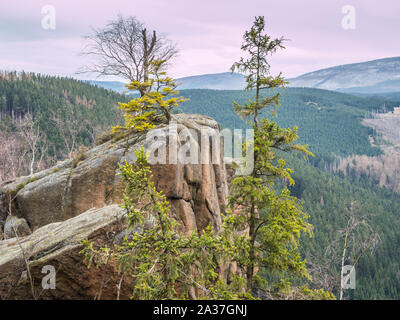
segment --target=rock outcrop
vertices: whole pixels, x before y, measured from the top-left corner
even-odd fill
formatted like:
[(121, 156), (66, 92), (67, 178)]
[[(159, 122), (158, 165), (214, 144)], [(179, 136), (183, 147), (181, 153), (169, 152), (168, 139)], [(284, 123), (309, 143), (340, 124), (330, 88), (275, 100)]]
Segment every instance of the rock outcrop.
[[(117, 232), (116, 222), (122, 213), (115, 204), (120, 204), (124, 186), (118, 173), (119, 165), (126, 161), (134, 162), (136, 150), (141, 146), (151, 151), (154, 142), (143, 134), (139, 134), (117, 142), (109, 141), (90, 150), (82, 152), (73, 159), (67, 160), (50, 169), (38, 173), (29, 177), (23, 177), (0, 187), (0, 229), (4, 229), (1, 222), (6, 220), (10, 212), (16, 217), (25, 220), (34, 232), (28, 236), (0, 241), (0, 289), (3, 299), (11, 289), (15, 298), (27, 298), (30, 294), (26, 284), (26, 258), (31, 263), (33, 276), (42, 279), (41, 268), (45, 265), (55, 265), (57, 270), (57, 290), (47, 290), (43, 297), (51, 298), (70, 299), (93, 298), (101, 275), (97, 272), (87, 272), (82, 256), (78, 255), (81, 240), (88, 238), (99, 240), (105, 232)], [(207, 116), (178, 114), (174, 116), (174, 124), (160, 125), (157, 129), (165, 134), (164, 144), (168, 163), (153, 163), (152, 170), (156, 187), (164, 192), (171, 205), (173, 215), (181, 225), (181, 232), (186, 234), (203, 229), (211, 223), (217, 231), (221, 225), (221, 214), (225, 209), (228, 186), (227, 177), (221, 145), (218, 123)], [(178, 163), (172, 160), (177, 155), (171, 152), (176, 144), (178, 148)], [(189, 152), (192, 161), (179, 161), (186, 158)], [(155, 152), (159, 156), (162, 148)], [(107, 298), (108, 293), (104, 293), (103, 298)]]
[[(98, 269), (94, 268), (88, 269), (83, 260), (83, 256), (79, 254), (82, 240), (87, 239), (105, 243), (110, 234), (119, 232), (123, 227), (124, 211), (116, 205), (112, 205), (99, 209), (92, 209), (75, 217), (63, 222), (53, 223), (40, 228), (27, 237), (10, 239), (0, 242), (0, 299), (93, 299), (99, 290), (104, 269)], [(42, 280), (46, 273), (42, 273), (48, 265), (56, 271), (56, 289), (43, 290)], [(105, 286), (102, 298), (116, 298), (116, 291), (114, 287)], [(129, 298), (130, 294), (126, 288), (120, 298)], [(33, 286), (27, 274), (27, 262), (29, 262), (29, 271), (33, 280)], [(109, 276), (115, 273), (109, 271)]]
[[(94, 148), (78, 156), (81, 160), (70, 159), (54, 167), (29, 177), (23, 177), (0, 188), (0, 221), (5, 220), (8, 214), (11, 199), (12, 214), (26, 220), (32, 229), (38, 228), (47, 224), (66, 220), (92, 208), (97, 208), (116, 203), (120, 203), (123, 190), (123, 186), (117, 174), (119, 169), (118, 165), (127, 161), (134, 161), (136, 149), (140, 146), (149, 147), (149, 142), (143, 134), (117, 142), (110, 141)], [(211, 150), (204, 152), (198, 144), (196, 153), (199, 159), (198, 163), (156, 164), (152, 167), (155, 183), (159, 190), (163, 190), (171, 204), (177, 217), (186, 227), (186, 231), (192, 231), (198, 228), (203, 229), (211, 222), (217, 229), (221, 223), (220, 213), (225, 209), (225, 201), (227, 193), (226, 171), (222, 151), (218, 155), (217, 163), (201, 163), (202, 151), (205, 158), (211, 154)], [(185, 130), (197, 134), (199, 140), (203, 129), (219, 130), (218, 123), (206, 116), (181, 114), (175, 116), (178, 135)], [(160, 129), (167, 132), (171, 126), (167, 126)], [(167, 154), (169, 154), (169, 142), (167, 141)], [(184, 144), (178, 140), (178, 148)], [(203, 148), (211, 148), (209, 143)]]
[(25, 219), (21, 218), (18, 218), (14, 216), (9, 216), (6, 220), (6, 221), (4, 225), (4, 239), (8, 239), (16, 237), (23, 237), (28, 235), (32, 233)]

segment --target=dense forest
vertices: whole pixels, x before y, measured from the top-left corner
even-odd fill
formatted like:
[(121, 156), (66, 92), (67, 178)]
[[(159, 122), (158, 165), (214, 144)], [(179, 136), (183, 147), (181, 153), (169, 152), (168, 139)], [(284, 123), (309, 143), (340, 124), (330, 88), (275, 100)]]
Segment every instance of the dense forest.
[[(324, 257), (325, 251), (329, 245), (336, 237), (339, 230), (345, 227), (346, 223), (345, 211), (348, 204), (352, 201), (357, 202), (363, 214), (370, 218), (371, 224), (380, 237), (380, 241), (376, 249), (362, 258), (357, 269), (357, 290), (349, 290), (349, 297), (356, 299), (389, 299), (400, 298), (400, 253), (398, 249), (400, 245), (400, 196), (392, 191), (356, 181), (348, 177), (328, 173), (311, 165), (300, 159), (291, 156), (288, 160), (289, 166), (294, 169), (294, 177), (296, 184), (291, 189), (292, 194), (304, 201), (304, 206), (310, 217), (310, 222), (314, 227), (314, 235), (311, 239), (306, 237), (302, 241), (302, 252), (310, 261), (320, 265), (324, 265)], [(335, 269), (338, 274), (341, 272), (338, 264)]]
[[(362, 125), (361, 120), (371, 112), (378, 111), (391, 110), (400, 104), (400, 102), (377, 97), (369, 98), (361, 98), (346, 94), (326, 90), (303, 88), (288, 88), (281, 91), (281, 106), (277, 113), (277, 117), (269, 116), (275, 120), (283, 127), (299, 126), (300, 143), (308, 144), (312, 152), (319, 155), (329, 155), (334, 154), (344, 156), (356, 154), (363, 154), (371, 156), (382, 154), (379, 148), (371, 146), (368, 136), (375, 136), (376, 134), (373, 129)], [(245, 123), (233, 112), (232, 101), (243, 103), (253, 96), (252, 92), (216, 90), (184, 90), (180, 93), (191, 100), (182, 104), (180, 108), (183, 112), (204, 114), (214, 117), (223, 127), (232, 128), (245, 128)]]
[[(72, 115), (80, 121), (80, 129), (77, 144), (90, 145), (94, 127), (107, 128), (119, 122), (121, 117), (116, 104), (130, 100), (126, 96), (91, 85), (86, 82), (72, 79), (13, 72), (15, 73), (2, 73), (0, 77), (0, 117), (4, 130), (5, 124), (12, 128), (11, 119), (18, 120), (31, 113), (46, 135), (51, 147), (49, 151), (52, 155), (60, 154), (64, 147), (55, 119), (70, 121)], [(276, 121), (284, 127), (299, 126), (300, 143), (310, 144), (310, 150), (319, 156), (328, 156), (332, 154), (347, 156), (355, 154), (378, 155), (382, 153), (379, 148), (371, 146), (369, 136), (377, 135), (373, 129), (361, 125), (360, 119), (364, 118), (369, 112), (391, 110), (400, 103), (377, 97), (367, 99), (325, 90), (301, 88), (288, 88), (282, 91), (281, 106), (277, 114)], [(180, 93), (189, 100), (180, 106), (181, 111), (211, 115), (224, 127), (235, 128), (245, 128), (245, 123), (233, 112), (232, 101), (243, 103), (253, 96), (251, 92), (220, 90), (202, 90), (184, 90)]]
[[(362, 125), (361, 121), (372, 112), (387, 112), (400, 104), (396, 101), (389, 101), (384, 98), (376, 97), (363, 98), (325, 90), (300, 88), (289, 88), (281, 92), (281, 106), (278, 110), (275, 120), (283, 127), (299, 126), (300, 141), (309, 145), (315, 156), (305, 161), (301, 158), (284, 155), (289, 167), (294, 169), (295, 184), (291, 189), (292, 194), (302, 200), (314, 227), (314, 235), (311, 239), (305, 236), (302, 242), (302, 253), (310, 262), (322, 266), (324, 262), (326, 249), (334, 240), (338, 233), (346, 224), (345, 210), (349, 203), (354, 201), (358, 204), (362, 213), (370, 218), (371, 224), (380, 236), (380, 241), (375, 251), (362, 258), (357, 270), (357, 290), (349, 290), (346, 298), (361, 299), (391, 299), (400, 297), (400, 254), (397, 249), (400, 244), (400, 195), (392, 191), (373, 184), (365, 177), (357, 177), (353, 172), (346, 176), (341, 172), (336, 173), (328, 172), (330, 164), (339, 156), (361, 155), (376, 156), (383, 153), (379, 148), (371, 145), (369, 137), (373, 137), (376, 142), (381, 138), (373, 129)], [(232, 108), (232, 101), (244, 102), (251, 97), (252, 92), (200, 90), (185, 90), (180, 93), (191, 100), (182, 105), (181, 110), (185, 112), (205, 114), (215, 118), (223, 127), (236, 128), (245, 128), (244, 122), (235, 115)], [(330, 271), (340, 274), (340, 265), (330, 266)], [(270, 118), (275, 118), (271, 113)]]
[[(302, 200), (314, 227), (314, 236), (310, 239), (305, 237), (302, 242), (302, 254), (311, 261), (322, 264), (325, 250), (345, 223), (344, 211), (351, 200), (359, 203), (364, 214), (371, 214), (371, 222), (380, 235), (381, 240), (374, 253), (364, 256), (357, 270), (357, 290), (351, 291), (348, 297), (358, 299), (400, 298), (400, 254), (397, 248), (400, 244), (400, 196), (392, 191), (372, 185), (365, 180), (356, 178), (351, 175), (345, 176), (341, 173), (334, 174), (326, 171), (326, 166), (338, 156), (364, 155), (377, 156), (383, 154), (379, 147), (371, 145), (370, 137), (379, 142), (379, 137), (373, 129), (362, 125), (360, 121), (372, 112), (391, 111), (399, 102), (381, 97), (362, 98), (340, 93), (317, 89), (289, 88), (281, 91), (281, 106), (277, 111), (276, 121), (283, 127), (299, 126), (300, 143), (308, 144), (315, 157), (305, 161), (294, 156), (285, 156), (290, 167), (294, 169), (295, 186), (291, 187), (292, 194)], [(112, 91), (95, 87), (86, 82), (65, 78), (61, 78), (22, 73), (2, 73), (0, 77), (0, 129), (2, 133), (15, 131), (18, 122), (28, 115), (32, 115), (34, 121), (45, 135), (48, 146), (47, 152), (50, 159), (59, 160), (69, 156), (62, 133), (67, 134), (67, 140), (72, 139), (71, 132), (76, 134), (76, 148), (80, 145), (91, 145), (99, 132), (106, 131), (121, 120), (121, 115), (116, 107), (119, 102), (126, 102), (128, 98)], [(180, 105), (180, 110), (187, 113), (196, 113), (208, 115), (216, 119), (222, 127), (237, 128), (245, 128), (244, 122), (234, 114), (232, 102), (244, 103), (252, 96), (251, 92), (216, 90), (184, 90), (180, 93), (191, 100)], [(74, 130), (67, 130), (69, 124)], [(272, 112), (268, 117), (273, 118)]]
[(400, 101), (400, 92), (394, 92), (376, 93), (356, 93), (356, 92), (351, 94), (361, 97), (373, 97), (382, 98), (386, 98), (390, 100), (396, 101)]
[(62, 160), (66, 155), (65, 137), (68, 141), (76, 138), (76, 145), (90, 145), (98, 131), (104, 130), (121, 121), (117, 103), (127, 101), (126, 97), (112, 91), (93, 86), (86, 82), (69, 78), (55, 77), (31, 73), (3, 72), (0, 75), (0, 114), (1, 124), (0, 129), (11, 131), (15, 129), (15, 124), (23, 120), (27, 115), (31, 115), (34, 122), (45, 136), (48, 144), (48, 157)]

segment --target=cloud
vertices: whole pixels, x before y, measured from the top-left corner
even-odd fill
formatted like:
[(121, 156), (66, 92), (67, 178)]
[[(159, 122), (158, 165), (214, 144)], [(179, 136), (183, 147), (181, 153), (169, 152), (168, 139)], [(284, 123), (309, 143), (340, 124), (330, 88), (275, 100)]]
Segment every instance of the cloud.
[[(268, 33), (275, 37), (283, 36), (291, 40), (287, 45), (287, 49), (276, 54), (272, 59), (273, 72), (283, 71), (288, 78), (319, 68), (341, 64), (398, 55), (400, 44), (397, 33), (400, 28), (400, 2), (396, 0), (388, 0), (379, 2), (368, 0), (352, 0), (357, 12), (357, 29), (350, 31), (342, 29), (341, 25), (343, 0), (322, 1), (318, 0), (297, 1), (283, 0), (276, 2), (264, 0), (247, 0), (245, 6), (241, 1), (213, 0), (195, 1), (177, 0), (155, 0), (148, 2), (133, 0), (99, 0), (95, 1), (67, 0), (2, 0), (0, 6), (0, 41), (1, 45), (0, 58), (2, 69), (27, 69), (31, 71), (72, 76), (78, 67), (88, 62), (86, 58), (76, 55), (82, 47), (82, 36), (88, 34), (92, 27), (101, 27), (120, 13), (136, 16), (152, 28), (167, 34), (180, 47), (180, 56), (171, 67), (172, 76), (181, 76), (228, 71), (230, 66), (241, 56), (240, 48), (243, 32), (249, 28), (255, 15), (262, 15), (266, 17)], [(45, 5), (53, 3), (56, 9), (57, 19), (57, 30), (45, 30), (41, 28), (41, 8)]]

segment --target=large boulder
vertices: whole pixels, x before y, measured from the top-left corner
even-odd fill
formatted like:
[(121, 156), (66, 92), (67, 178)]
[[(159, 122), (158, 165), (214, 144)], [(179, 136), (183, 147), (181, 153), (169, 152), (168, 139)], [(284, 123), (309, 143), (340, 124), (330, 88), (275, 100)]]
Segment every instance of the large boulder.
[[(108, 277), (115, 277), (119, 274), (113, 270), (116, 266), (110, 265), (106, 269), (102, 268), (98, 269), (94, 267), (88, 269), (83, 256), (80, 252), (82, 248), (82, 240), (88, 239), (99, 245), (103, 245), (115, 237), (125, 226), (125, 216), (123, 210), (117, 204), (99, 209), (92, 209), (75, 217), (63, 222), (53, 223), (40, 228), (30, 235), (23, 238), (16, 238), (0, 241), (0, 299), (93, 299), (98, 295), (101, 287), (104, 272), (107, 272)], [(101, 299), (115, 299), (118, 294), (114, 283), (118, 283), (118, 279), (110, 279), (111, 286), (106, 284), (102, 290)], [(43, 290), (42, 281), (52, 268), (55, 272), (55, 289), (49, 288)], [(122, 285), (120, 295), (120, 299), (128, 299), (133, 291), (126, 285)], [(31, 282), (27, 270), (31, 276)]]
[[(119, 166), (126, 161), (135, 162), (135, 151), (141, 146), (150, 149), (153, 142), (143, 134), (138, 134), (117, 142), (110, 141), (80, 154), (74, 159), (67, 160), (50, 169), (38, 173), (29, 177), (23, 177), (0, 187), (0, 220), (4, 220), (9, 213), (26, 220), (32, 230), (51, 223), (60, 222), (76, 216), (92, 208), (98, 208), (121, 202), (124, 187), (118, 174)], [(169, 125), (160, 125), (158, 129), (166, 134), (165, 144), (168, 163), (154, 164), (152, 168), (155, 183), (158, 189), (164, 192), (171, 204), (174, 214), (182, 224), (182, 231), (187, 233), (206, 228), (210, 223), (218, 230), (221, 224), (221, 214), (224, 210), (228, 188), (226, 171), (222, 151), (218, 123), (208, 116), (179, 114), (174, 116), (174, 123)], [(178, 140), (174, 142), (179, 149), (190, 141), (190, 149), (197, 161), (175, 163), (169, 159), (170, 149), (173, 144), (174, 129)], [(210, 132), (212, 137), (205, 136), (204, 132)]]
[[(154, 140), (146, 134), (138, 134), (119, 141), (109, 141), (90, 150), (79, 152), (74, 159), (67, 160), (54, 167), (27, 177), (22, 177), (0, 186), (0, 299), (92, 299), (97, 297), (105, 274), (109, 277), (118, 277), (117, 265), (109, 265), (100, 269), (88, 269), (81, 254), (82, 240), (89, 239), (99, 246), (124, 237), (126, 224), (123, 211), (117, 204), (121, 203), (124, 186), (119, 175), (119, 165), (135, 161), (137, 149), (141, 146), (158, 157), (165, 146), (167, 163), (152, 162), (153, 179), (158, 190), (163, 191), (171, 205), (172, 214), (180, 224), (180, 231), (187, 235), (205, 228), (211, 224), (217, 232), (222, 224), (221, 214), (225, 211), (229, 175), (225, 168), (218, 123), (204, 115), (174, 115), (174, 122), (169, 125), (160, 125), (156, 129), (165, 135), (165, 139), (159, 140), (161, 148), (154, 152)], [(42, 290), (42, 280), (49, 268), (56, 270), (56, 289)], [(117, 278), (112, 278), (102, 289), (101, 299), (115, 299)], [(7, 238), (16, 235), (8, 232), (11, 222), (5, 222), (12, 215), (12, 225), (21, 225), (19, 237), (3, 240), (1, 235), (2, 225), (7, 224)], [(119, 294), (120, 299), (129, 299), (133, 289), (122, 281)], [(192, 161), (180, 161), (179, 154), (185, 160), (189, 153)], [(153, 227), (150, 221), (144, 224), (144, 229)], [(175, 145), (178, 149), (177, 155), (172, 152)], [(174, 162), (176, 155), (179, 161)]]
[(6, 220), (4, 227), (4, 239), (9, 239), (17, 237), (23, 237), (28, 235), (32, 233), (25, 219), (21, 218), (18, 218), (14, 216), (9, 216)]

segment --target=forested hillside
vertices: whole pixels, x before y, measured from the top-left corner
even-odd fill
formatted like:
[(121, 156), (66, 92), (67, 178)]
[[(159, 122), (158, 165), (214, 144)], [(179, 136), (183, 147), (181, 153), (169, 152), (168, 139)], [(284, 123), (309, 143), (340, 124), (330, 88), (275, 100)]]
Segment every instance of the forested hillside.
[[(400, 102), (393, 101), (378, 97), (362, 98), (326, 90), (302, 88), (288, 88), (281, 91), (281, 106), (278, 111), (276, 121), (284, 127), (292, 127), (296, 125), (299, 127), (300, 142), (310, 144), (310, 150), (319, 155), (328, 155), (333, 154), (345, 156), (355, 154), (378, 155), (382, 153), (379, 148), (371, 146), (368, 136), (376, 136), (374, 130), (362, 125), (361, 121), (370, 112), (374, 111), (393, 110)], [(213, 116), (223, 127), (236, 128), (245, 128), (245, 123), (234, 113), (232, 102), (244, 103), (254, 94), (250, 92), (236, 91), (192, 90), (184, 90), (180, 93), (191, 100), (181, 105), (182, 112), (194, 112)]]
[(373, 253), (368, 254), (362, 258), (357, 269), (357, 290), (349, 290), (348, 297), (356, 299), (398, 299), (400, 295), (400, 253), (398, 249), (400, 245), (400, 196), (390, 190), (360, 183), (345, 177), (328, 173), (305, 162), (301, 159), (292, 157), (287, 159), (289, 166), (294, 169), (295, 186), (291, 188), (292, 194), (304, 201), (305, 207), (310, 216), (310, 221), (314, 226), (314, 235), (311, 239), (304, 237), (302, 244), (302, 253), (311, 262), (320, 266), (330, 267), (340, 275), (340, 266), (327, 266), (325, 251), (338, 235), (339, 230), (345, 228), (346, 222), (345, 210), (351, 201), (356, 201), (362, 213), (370, 218), (371, 224), (380, 237), (380, 241)]
[[(292, 194), (304, 201), (305, 209), (310, 215), (310, 221), (314, 226), (314, 235), (311, 239), (304, 237), (302, 244), (302, 253), (312, 263), (323, 267), (326, 262), (324, 255), (327, 248), (335, 239), (340, 229), (346, 226), (345, 210), (352, 200), (357, 203), (361, 212), (370, 217), (372, 226), (380, 234), (380, 241), (374, 252), (363, 257), (357, 270), (357, 290), (349, 290), (346, 298), (363, 299), (391, 299), (400, 297), (400, 254), (397, 249), (400, 244), (400, 196), (392, 191), (374, 185), (362, 177), (358, 179), (351, 175), (345, 177), (342, 173), (334, 174), (325, 171), (336, 156), (347, 156), (356, 154), (373, 156), (383, 153), (379, 147), (370, 145), (370, 137), (379, 142), (380, 136), (372, 129), (360, 124), (369, 112), (391, 110), (400, 103), (377, 97), (361, 98), (335, 92), (317, 89), (289, 88), (282, 92), (281, 104), (275, 120), (283, 127), (299, 126), (300, 141), (309, 145), (315, 156), (307, 161), (291, 156), (285, 156), (289, 167), (294, 169), (295, 186), (291, 188)], [(243, 104), (253, 93), (236, 91), (185, 90), (181, 94), (192, 100), (184, 103), (181, 109), (185, 112), (206, 114), (216, 119), (223, 127), (236, 128), (245, 128), (244, 123), (233, 113), (232, 100)], [(340, 264), (336, 266), (326, 266), (330, 272), (340, 273)]]
[(116, 107), (119, 101), (126, 101), (126, 97), (112, 91), (92, 86), (88, 83), (68, 78), (54, 77), (28, 73), (0, 73), (0, 116), (2, 129), (13, 130), (14, 125), (25, 118), (27, 114), (32, 115), (34, 123), (39, 125), (41, 131), (46, 137), (49, 146), (48, 150), (49, 156), (61, 159), (65, 156), (66, 147), (63, 138), (72, 139), (76, 136), (76, 146), (83, 145), (89, 145), (97, 132), (119, 122), (120, 116)]
[(350, 93), (350, 94), (361, 97), (377, 97), (389, 99), (389, 100), (400, 101), (400, 92), (389, 92), (387, 93)]
[(75, 152), (80, 148), (93, 145), (99, 135), (110, 130), (111, 126), (119, 124), (122, 119), (120, 111), (117, 107), (118, 103), (128, 100), (128, 98), (113, 91), (93, 86), (86, 82), (74, 80), (70, 78), (54, 77), (30, 73), (2, 72), (0, 76), (0, 148), (2, 152), (0, 156), (0, 183), (24, 175), (32, 174), (54, 164), (58, 161), (73, 157)]
[[(281, 91), (281, 106), (278, 111), (276, 120), (283, 127), (299, 126), (300, 142), (308, 144), (315, 157), (305, 161), (296, 157), (287, 157), (288, 165), (294, 169), (296, 185), (291, 188), (292, 194), (304, 201), (306, 210), (310, 215), (310, 222), (315, 226), (313, 239), (303, 238), (302, 253), (309, 261), (320, 265), (324, 264), (323, 256), (326, 249), (346, 222), (344, 214), (347, 205), (352, 201), (359, 203), (364, 214), (369, 214), (374, 227), (379, 233), (381, 240), (374, 253), (363, 257), (357, 271), (357, 289), (347, 297), (361, 299), (400, 298), (400, 255), (397, 248), (400, 244), (400, 196), (392, 191), (374, 186), (361, 179), (355, 180), (353, 176), (345, 177), (342, 173), (332, 174), (325, 171), (327, 164), (337, 156), (350, 156), (355, 154), (374, 156), (382, 154), (380, 147), (371, 145), (370, 138), (379, 141), (380, 137), (373, 129), (362, 125), (361, 121), (372, 112), (391, 111), (400, 102), (379, 97), (364, 98), (319, 89), (289, 88)], [(2, 73), (0, 80), (0, 127), (3, 135), (17, 132), (18, 123), (31, 114), (35, 125), (39, 126), (45, 138), (41, 143), (46, 143), (48, 147), (44, 149), (50, 159), (62, 159), (68, 156), (71, 140), (75, 139), (75, 150), (80, 145), (92, 145), (97, 134), (120, 121), (121, 116), (116, 106), (118, 102), (128, 101), (127, 97), (114, 92), (93, 86), (86, 82), (69, 79), (21, 73)], [(232, 102), (244, 103), (252, 96), (252, 92), (217, 90), (182, 90), (181, 95), (191, 99), (181, 105), (180, 110), (187, 113), (197, 113), (211, 116), (219, 122), (222, 127), (245, 128), (244, 122), (234, 114)], [(338, 266), (331, 269), (339, 272)]]

